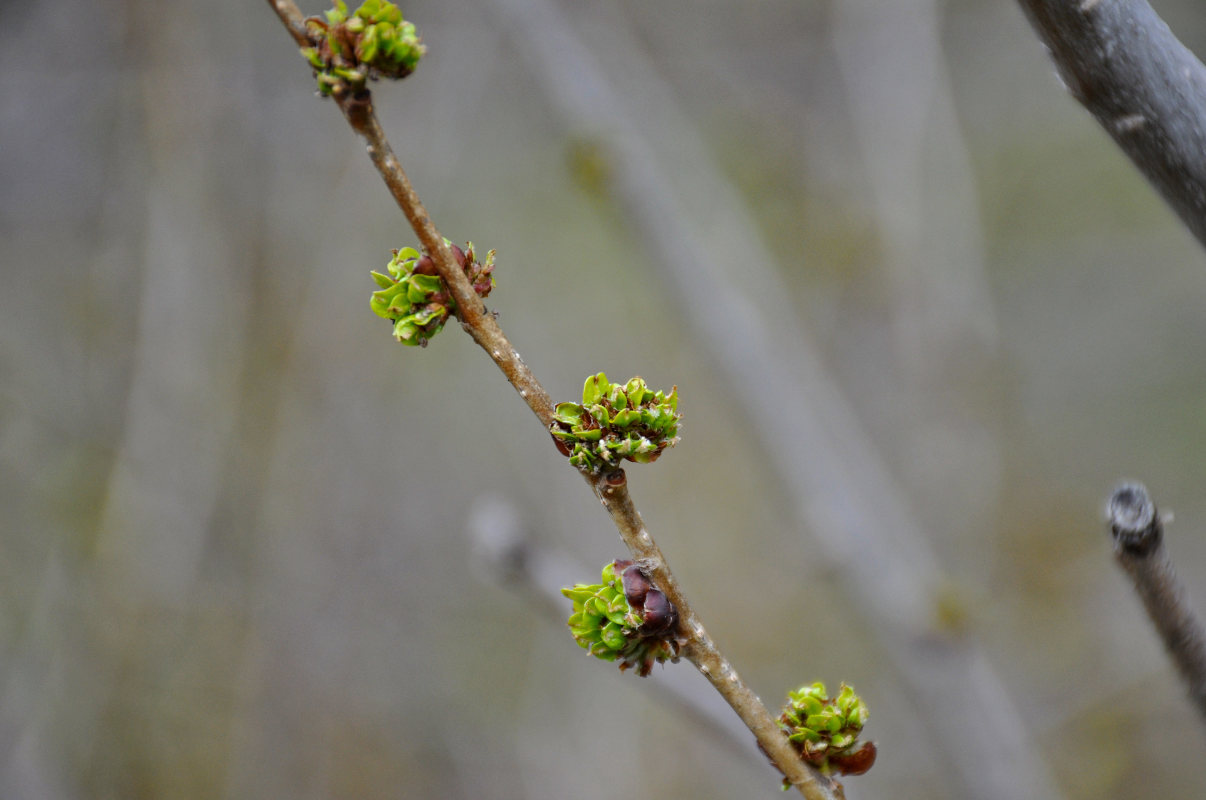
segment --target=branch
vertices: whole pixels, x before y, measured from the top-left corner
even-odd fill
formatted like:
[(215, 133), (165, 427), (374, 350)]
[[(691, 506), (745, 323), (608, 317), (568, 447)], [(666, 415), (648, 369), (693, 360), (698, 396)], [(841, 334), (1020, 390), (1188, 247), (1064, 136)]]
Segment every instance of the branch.
[(303, 14), (292, 0), (267, 0), (299, 46), (303, 48), (311, 44), (306, 28)]
[[(662, 554), (643, 523), (628, 493), (624, 471), (617, 469), (600, 475), (583, 475), (608, 512), (634, 558), (642, 561), (652, 580), (677, 609), (686, 643), (681, 652), (703, 673), (754, 734), (759, 744), (790, 783), (808, 800), (832, 800), (845, 797), (840, 784), (824, 776), (803, 761), (779, 727), (775, 719), (717, 649), (681, 591)], [(426, 211), (387, 140), (373, 110), (370, 91), (354, 93), (336, 88), (331, 94), (353, 130), (366, 140), (369, 155), (455, 300), (462, 327), (487, 352), (547, 430), (553, 421), (552, 401), (482, 303)], [(267, 0), (301, 46), (309, 44), (303, 21), (298, 32), (301, 13), (292, 0)]]
[[(486, 4), (506, 27), (569, 131), (597, 137), (608, 157), (611, 197), (630, 232), (641, 238), (699, 346), (710, 354), (791, 502), (799, 530), (811, 532), (830, 567), (835, 568), (906, 687), (901, 692), (934, 743), (934, 755), (949, 765), (954, 795), (996, 800), (1060, 797), (1060, 793), (1017, 708), (984, 651), (970, 636), (944, 636), (934, 626), (934, 592), (946, 582), (938, 557), (899, 486), (828, 369), (813, 337), (798, 322), (798, 308), (742, 199), (718, 170), (695, 129), (681, 120), (673, 93), (642, 60), (641, 51), (604, 10), (591, 19), (591, 41), (577, 34), (562, 5), (548, 0), (494, 0)], [(689, 209), (685, 197), (707, 197), (707, 210)], [(715, 325), (715, 308), (726, 308), (726, 326)], [(793, 412), (784, 415), (781, 398), (792, 398)], [(640, 86), (639, 96), (620, 87)]]
[[(536, 379), (473, 289), (464, 271), (460, 269), (443, 237), (435, 227), (394, 153), (373, 111), (371, 94), (367, 91), (359, 95), (336, 92), (333, 96), (353, 130), (366, 140), (369, 156), (426, 250), (432, 257), (440, 276), (449, 288), (458, 308), (456, 312), (464, 329), (482, 349), (486, 351), (546, 429), (553, 422), (553, 404), (546, 390)], [(272, 0), (277, 3), (289, 0)]]
[(1125, 483), (1116, 488), (1108, 501), (1107, 514), (1114, 540), (1115, 558), (1131, 580), (1167, 650), (1172, 658), (1202, 716), (1206, 719), (1206, 636), (1202, 624), (1186, 601), (1167, 551), (1163, 545), (1163, 522), (1145, 487), (1137, 483)]
[(1059, 74), (1073, 96), (1086, 107), (1178, 214), (1196, 238), (1206, 245), (1206, 68), (1171, 32), (1145, 0), (1018, 0), (1034, 28), (1050, 52)]
[[(680, 625), (687, 641), (682, 654), (691, 661), (725, 699), (755, 736), (761, 746), (792, 784), (797, 785), (804, 797), (842, 796), (841, 785), (821, 776), (800, 759), (779, 728), (777, 722), (758, 697), (744, 682), (712, 641), (677, 583), (656, 543), (648, 532), (629, 495), (624, 470), (614, 470), (594, 482), (595, 489), (629, 551), (647, 569), (653, 584), (663, 591), (680, 615)], [(785, 763), (793, 769), (784, 769)]]
[[(565, 623), (563, 586), (565, 575), (583, 574), (583, 565), (564, 553), (540, 543), (514, 503), (495, 495), (490, 495), (475, 501), (470, 511), (468, 523), (475, 563), (484, 575), (527, 598), (545, 617), (563, 627)], [(743, 723), (732, 715), (708, 688), (681, 671), (655, 670), (642, 683), (653, 699), (685, 718), (694, 729), (706, 732), (728, 751), (762, 758)]]

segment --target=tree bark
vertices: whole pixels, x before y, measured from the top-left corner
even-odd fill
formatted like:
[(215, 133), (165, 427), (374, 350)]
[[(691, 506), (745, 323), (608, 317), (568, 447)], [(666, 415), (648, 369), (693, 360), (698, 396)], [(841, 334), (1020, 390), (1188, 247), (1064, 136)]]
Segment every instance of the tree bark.
[(1018, 0), (1048, 50), (1067, 89), (1089, 111), (1179, 215), (1197, 239), (1206, 246), (1206, 66), (1178, 40), (1145, 0)]

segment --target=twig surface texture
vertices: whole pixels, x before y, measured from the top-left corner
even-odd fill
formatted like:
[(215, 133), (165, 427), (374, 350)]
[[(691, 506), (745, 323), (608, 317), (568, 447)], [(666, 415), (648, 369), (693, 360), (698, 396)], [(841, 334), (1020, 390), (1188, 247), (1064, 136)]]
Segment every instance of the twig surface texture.
[(1206, 719), (1206, 638), (1202, 624), (1186, 600), (1163, 542), (1163, 525), (1155, 506), (1143, 485), (1136, 483), (1125, 483), (1115, 489), (1108, 502), (1107, 513), (1114, 540), (1116, 560), (1127, 574), (1183, 679), (1201, 715)]

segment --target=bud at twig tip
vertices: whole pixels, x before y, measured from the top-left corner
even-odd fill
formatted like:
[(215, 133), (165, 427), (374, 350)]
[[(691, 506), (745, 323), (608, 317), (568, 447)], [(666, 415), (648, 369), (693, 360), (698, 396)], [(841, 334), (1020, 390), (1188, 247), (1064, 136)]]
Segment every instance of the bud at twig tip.
[(302, 53), (315, 72), (320, 94), (324, 96), (346, 96), (347, 92), (359, 93), (365, 91), (366, 81), (381, 78), (401, 79), (412, 73), (426, 49), (412, 24), (406, 21), (397, 6), (385, 0), (366, 0), (353, 12), (349, 12), (345, 0), (336, 0), (333, 8), (325, 12), (324, 18), (310, 17), (305, 22), (312, 46), (301, 49)]

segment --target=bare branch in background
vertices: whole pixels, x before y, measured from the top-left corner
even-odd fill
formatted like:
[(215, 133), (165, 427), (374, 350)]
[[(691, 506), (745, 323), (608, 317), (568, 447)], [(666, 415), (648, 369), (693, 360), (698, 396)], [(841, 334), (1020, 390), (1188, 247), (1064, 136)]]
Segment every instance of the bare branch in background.
[[(582, 474), (610, 515), (626, 546), (677, 611), (684, 644), (681, 654), (698, 667), (748, 727), (775, 766), (808, 800), (831, 800), (844, 797), (841, 785), (804, 761), (772, 715), (715, 646), (678, 585), (654, 539), (644, 525), (630, 497), (623, 469)], [(330, 94), (354, 132), (365, 140), (370, 158), (431, 258), (436, 270), (456, 302), (456, 314), (464, 329), (498, 366), (547, 431), (553, 420), (553, 407), (546, 389), (540, 384), (485, 307), (428, 214), (386, 138), (373, 109), (371, 93), (366, 90), (355, 92), (340, 84)], [(300, 12), (291, 0), (267, 0), (295, 39)]]
[[(893, 420), (890, 429), (900, 461), (911, 465), (908, 473), (898, 477), (928, 507), (933, 541), (982, 542), (992, 527), (983, 523), (1001, 489), (1001, 442), (993, 431), (995, 421), (967, 400), (984, 389), (986, 373), (997, 365), (998, 332), (988, 275), (979, 201), (971, 156), (957, 117), (943, 35), (947, 4), (931, 0), (844, 0), (831, 5), (829, 29), (858, 158), (857, 169), (869, 195), (865, 204), (874, 224), (875, 260), (888, 285), (882, 299), (891, 316), (888, 346), (893, 356), (892, 368), (879, 372), (891, 386), (863, 400), (862, 411)], [(960, 562), (960, 579), (969, 585), (986, 578), (997, 565), (994, 558)]]
[[(631, 95), (617, 90), (592, 50), (575, 32), (558, 5), (547, 0), (494, 0), (489, 4), (506, 26), (570, 130), (597, 136), (607, 151), (614, 199), (645, 243), (699, 345), (710, 352), (791, 497), (800, 528), (814, 534), (907, 683), (917, 719), (926, 721), (940, 759), (951, 765), (960, 796), (979, 798), (1048, 798), (1060, 795), (1003, 685), (982, 650), (968, 638), (944, 638), (934, 628), (935, 594), (945, 581), (931, 547), (902, 494), (826, 369), (815, 344), (799, 325), (790, 294), (738, 194), (718, 172), (695, 130), (675, 116), (673, 94), (661, 86), (654, 69), (641, 70), (638, 48), (608, 58), (609, 71), (628, 69), (624, 85), (640, 86), (643, 103), (636, 114)], [(711, 214), (703, 220), (685, 211), (682, 191), (709, 199)], [(591, 37), (617, 47), (628, 35), (613, 25)], [(716, 308), (726, 308), (726, 328), (715, 326)], [(781, 399), (789, 398), (794, 412), (784, 415)], [(732, 264), (740, 264), (741, 281), (732, 280)]]
[(1018, 0), (1034, 28), (1047, 47), (1068, 90), (1089, 111), (1179, 215), (1197, 239), (1206, 245), (1206, 66), (1178, 40), (1145, 0)]
[(833, 5), (832, 38), (871, 200), (882, 251), (880, 260), (892, 283), (897, 346), (907, 366), (902, 372), (926, 387), (954, 352), (965, 352), (972, 346), (994, 350), (998, 334), (986, 270), (982, 229), (969, 153), (957, 120), (941, 37), (943, 18), (937, 0), (902, 0), (886, 4), (876, 0), (845, 0)]
[(1163, 522), (1145, 487), (1137, 483), (1125, 483), (1116, 488), (1108, 501), (1107, 514), (1113, 536), (1116, 560), (1127, 574), (1184, 681), (1201, 715), (1206, 719), (1206, 635), (1201, 622), (1186, 600), (1163, 540)]

